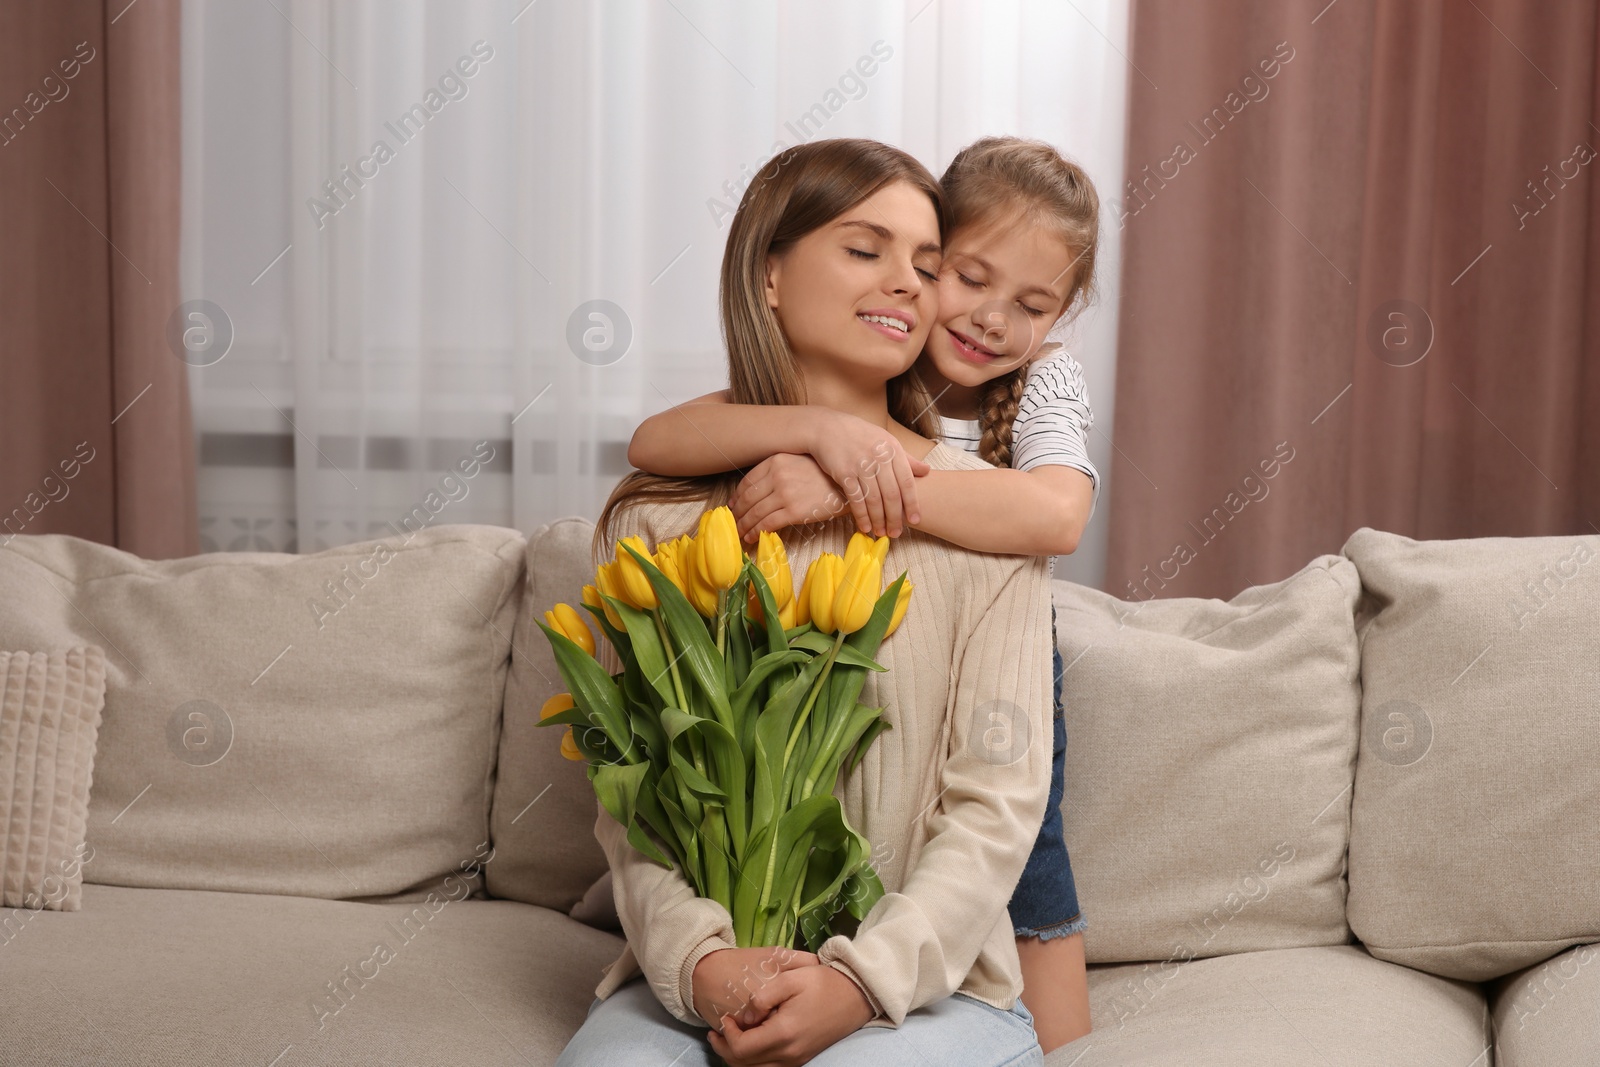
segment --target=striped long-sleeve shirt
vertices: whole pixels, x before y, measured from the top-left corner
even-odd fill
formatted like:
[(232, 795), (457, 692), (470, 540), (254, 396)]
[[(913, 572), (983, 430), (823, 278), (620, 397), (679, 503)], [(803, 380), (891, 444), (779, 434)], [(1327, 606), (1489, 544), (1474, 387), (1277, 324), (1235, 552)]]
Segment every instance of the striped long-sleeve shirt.
[[(1088, 454), (1088, 433), (1095, 423), (1082, 368), (1064, 348), (1037, 359), (1030, 367), (1013, 427), (1013, 469), (1027, 470), (1046, 465), (1065, 465), (1083, 471), (1093, 482), (1090, 519), (1100, 491), (1100, 477)], [(977, 456), (980, 434), (978, 420), (962, 420), (939, 416), (943, 442)]]

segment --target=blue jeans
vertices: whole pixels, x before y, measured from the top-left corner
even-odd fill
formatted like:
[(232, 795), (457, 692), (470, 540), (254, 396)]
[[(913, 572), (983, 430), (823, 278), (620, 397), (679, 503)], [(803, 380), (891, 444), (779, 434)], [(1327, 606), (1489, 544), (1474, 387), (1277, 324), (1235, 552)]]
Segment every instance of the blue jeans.
[(1046, 940), (1081, 932), (1088, 925), (1079, 907), (1069, 856), (1065, 843), (1060, 809), (1064, 791), (1064, 760), (1066, 737), (1062, 696), (1063, 665), (1056, 636), (1055, 610), (1052, 604), (1052, 628), (1054, 699), (1052, 770), (1047, 805), (1041, 828), (1008, 907), (1016, 937), (1033, 936)]
[[(1043, 1063), (1042, 1051), (1035, 1034), (1032, 1015), (1019, 998), (1012, 1010), (1004, 1011), (957, 992), (909, 1013), (899, 1027), (866, 1027), (851, 1033), (807, 1062), (814, 1067), (841, 1067), (871, 1063), (875, 1067), (1037, 1067)], [(723, 1061), (713, 1052), (705, 1029), (684, 1024), (667, 1012), (641, 975), (623, 984), (604, 1000), (593, 1000), (585, 1022), (557, 1059), (555, 1067), (610, 1067), (635, 1064), (680, 1067), (720, 1067)]]

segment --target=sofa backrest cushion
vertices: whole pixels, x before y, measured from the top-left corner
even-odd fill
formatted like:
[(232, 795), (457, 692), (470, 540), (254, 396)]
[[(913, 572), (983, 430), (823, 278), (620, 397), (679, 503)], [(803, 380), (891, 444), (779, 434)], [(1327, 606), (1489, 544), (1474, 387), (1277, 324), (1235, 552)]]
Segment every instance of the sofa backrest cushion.
[(582, 586), (593, 582), (590, 545), (595, 523), (579, 516), (556, 520), (531, 533), (527, 542), (526, 584), (512, 637), (514, 652), (506, 685), (504, 718), (492, 817), (495, 860), (485, 871), (489, 894), (568, 912), (609, 867), (593, 831), (600, 808), (583, 763), (562, 758), (559, 743), (566, 727), (538, 727), (541, 706), (553, 695), (569, 690), (556, 665), (549, 640), (536, 623), (560, 601), (575, 607), (599, 642), (605, 640), (581, 601)]
[(1349, 871), (1349, 922), (1374, 956), (1451, 978), (1483, 982), (1541, 961), (1574, 944), (1600, 940), (1600, 727), (1600, 536), (1417, 540), (1364, 527), (1351, 536), (1342, 550), (1357, 566), (1367, 595), (1360, 620), (1363, 692), (1361, 750), (1356, 779)]
[(106, 650), (106, 694), (89, 804), (87, 838), (95, 854), (82, 875), (88, 883), (361, 899), (409, 895), (463, 869), (479, 888), (511, 632), (521, 589), (524, 537), (514, 529), (453, 524), (311, 554), (219, 553), (152, 562), (106, 546), (64, 535), (20, 535), (0, 549), (0, 648), (53, 652), (92, 642)]
[(1063, 823), (1080, 904), (1086, 920), (1085, 950), (1090, 963), (1189, 959), (1250, 951), (1347, 943), (1344, 868), (1360, 694), (1353, 614), (1359, 591), (1356, 568), (1342, 557), (1325, 554), (1283, 581), (1249, 588), (1231, 599), (1170, 598), (1130, 601), (1059, 579), (1054, 582), (1067, 738)]

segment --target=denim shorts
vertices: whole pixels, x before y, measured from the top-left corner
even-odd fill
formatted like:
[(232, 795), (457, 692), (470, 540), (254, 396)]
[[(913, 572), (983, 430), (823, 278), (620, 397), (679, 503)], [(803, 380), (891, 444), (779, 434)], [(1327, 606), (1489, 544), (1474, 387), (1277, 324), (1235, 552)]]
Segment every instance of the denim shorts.
[(1064, 790), (1064, 761), (1066, 737), (1062, 696), (1063, 665), (1056, 636), (1055, 610), (1052, 604), (1052, 631), (1054, 698), (1052, 770), (1045, 816), (1033, 848), (1008, 907), (1016, 937), (1033, 936), (1046, 940), (1081, 932), (1087, 924), (1079, 906), (1060, 811)]

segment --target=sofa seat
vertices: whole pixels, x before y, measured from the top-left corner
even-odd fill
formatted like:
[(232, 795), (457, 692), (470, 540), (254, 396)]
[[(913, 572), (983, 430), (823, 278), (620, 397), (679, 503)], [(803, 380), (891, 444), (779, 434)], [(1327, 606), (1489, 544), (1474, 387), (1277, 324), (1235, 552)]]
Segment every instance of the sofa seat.
[(81, 912), (0, 910), (0, 1061), (7, 1065), (103, 1064), (184, 1067), (227, 1063), (277, 1067), (471, 1064), (550, 1065), (584, 1020), (603, 966), (617, 957), (623, 941), (551, 910), (512, 901), (437, 898), (433, 913), (423, 904), (368, 904), (289, 896), (84, 885)]
[(1487, 1003), (1480, 987), (1374, 959), (1360, 946), (1348, 945), (1262, 951), (1181, 962), (1090, 965), (1088, 976), (1093, 1032), (1050, 1053), (1046, 1067), (1135, 1067), (1182, 1064), (1186, 1067), (1279, 1067), (1284, 1064), (1316, 1064), (1331, 1067), (1489, 1067)]
[(1600, 1055), (1600, 945), (1586, 944), (1571, 949), (1537, 965), (1489, 983), (1497, 1037), (1497, 1067), (1538, 1067), (1542, 1065), (1593, 1064)]

